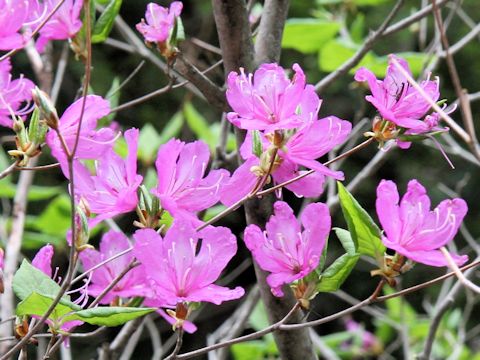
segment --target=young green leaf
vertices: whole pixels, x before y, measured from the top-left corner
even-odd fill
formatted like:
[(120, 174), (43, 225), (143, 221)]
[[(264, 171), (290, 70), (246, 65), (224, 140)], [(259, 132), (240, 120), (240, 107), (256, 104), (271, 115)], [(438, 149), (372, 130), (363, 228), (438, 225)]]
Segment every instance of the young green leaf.
[(357, 252), (374, 258), (379, 262), (383, 256), (386, 249), (381, 240), (381, 234), (380, 230), (369, 215), (360, 205), (356, 200), (340, 182), (337, 182), (338, 186), (338, 191), (341, 207), (349, 229), (352, 238), (357, 247)]
[(348, 254), (354, 256), (357, 252), (357, 250), (354, 242), (349, 231), (336, 227), (332, 228), (335, 232), (343, 247), (347, 253)]
[(360, 254), (351, 255), (345, 254), (335, 260), (334, 263), (329, 266), (321, 276), (316, 290), (319, 292), (330, 292), (337, 291), (343, 283), (346, 280), (358, 261)]
[[(53, 302), (55, 296), (48, 296), (40, 294), (36, 292), (32, 292), (28, 297), (17, 305), (16, 314), (17, 316), (30, 315), (43, 316), (49, 308)], [(65, 299), (61, 299), (59, 303), (55, 307), (52, 313), (50, 314), (49, 319), (57, 321), (68, 314), (81, 309), (79, 306)]]
[[(28, 296), (34, 292), (47, 296), (56, 297), (60, 289), (59, 285), (44, 273), (33, 266), (27, 260), (23, 260), (22, 264), (15, 274), (13, 280), (13, 284), (12, 286), (15, 293), (21, 300), (25, 300)], [(63, 299), (69, 300), (69, 298), (66, 294)]]
[(217, 143), (217, 138), (212, 131), (210, 125), (206, 119), (198, 112), (190, 102), (186, 102), (184, 106), (183, 111), (184, 116), (187, 123), (189, 127), (199, 140), (200, 139), (206, 142), (209, 146), (212, 151)]
[(313, 19), (291, 19), (287, 20), (282, 39), (282, 47), (294, 49), (303, 53), (314, 53), (323, 47), (329, 40), (333, 39), (340, 29), (340, 23), (332, 21), (325, 21), (311, 18)]
[(118, 326), (136, 318), (146, 315), (156, 310), (156, 308), (143, 308), (121, 307), (96, 307), (94, 308), (76, 311), (73, 314), (66, 316), (63, 321), (80, 320), (93, 325), (113, 327), (114, 326)]
[(263, 145), (260, 133), (258, 130), (253, 130), (252, 137), (252, 153), (258, 157), (259, 159), (262, 154), (263, 152)]
[(100, 43), (106, 40), (113, 26), (115, 18), (118, 14), (122, 4), (122, 0), (111, 0), (95, 23), (92, 33), (92, 43)]

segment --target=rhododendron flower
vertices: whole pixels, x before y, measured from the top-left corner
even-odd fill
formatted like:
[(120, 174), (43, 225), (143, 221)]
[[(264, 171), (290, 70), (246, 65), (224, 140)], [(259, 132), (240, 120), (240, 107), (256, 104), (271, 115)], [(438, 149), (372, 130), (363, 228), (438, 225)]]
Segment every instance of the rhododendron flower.
[(18, 79), (12, 80), (12, 76), (10, 73), (12, 68), (9, 57), (0, 63), (0, 125), (8, 127), (13, 127), (13, 121), (11, 118), (12, 113), (18, 116), (24, 115), (31, 110), (30, 106), (20, 108), (22, 102), (29, 102), (32, 98), (32, 91), (34, 87), (33, 82), (27, 79), (22, 76)]
[(175, 1), (170, 4), (170, 8), (168, 9), (154, 3), (148, 3), (145, 15), (146, 21), (144, 19), (136, 25), (137, 30), (143, 35), (146, 41), (158, 43), (159, 42), (164, 42), (168, 39), (175, 24), (175, 19), (180, 16), (183, 6), (182, 2)]
[(199, 223), (194, 214), (210, 207), (219, 201), (219, 188), (229, 177), (228, 171), (222, 169), (218, 170), (212, 170), (205, 176), (210, 155), (208, 145), (201, 141), (196, 141), (188, 144), (176, 139), (172, 139), (159, 148), (156, 163), (158, 178), (158, 186), (151, 191), (160, 199), (162, 208), (170, 212), (174, 217), (179, 216), (191, 219), (195, 223)]
[[(115, 132), (109, 128), (104, 128), (96, 130), (98, 120), (110, 113), (110, 103), (99, 96), (93, 95), (88, 95), (86, 99), (86, 103), (81, 125), (78, 144), (75, 154), (75, 159), (99, 159), (111, 148), (115, 139)], [(72, 151), (75, 143), (81, 113), (83, 98), (80, 98), (67, 108), (59, 121), (58, 127), (70, 151)], [(46, 137), (46, 141), (51, 150), (52, 154), (59, 162), (65, 176), (68, 177), (68, 164), (66, 155), (56, 132), (50, 129)]]
[[(85, 271), (89, 270), (105, 260), (109, 259), (131, 247), (128, 238), (122, 233), (111, 230), (104, 234), (100, 242), (99, 251), (91, 249), (86, 249), (80, 252), (79, 256)], [(111, 303), (116, 297), (125, 298), (150, 295), (151, 293), (144, 279), (144, 273), (143, 266), (137, 266), (129, 271), (116, 285), (111, 291), (107, 293), (100, 303), (105, 304)], [(120, 273), (124, 271), (134, 258), (132, 252), (129, 252), (109, 262), (92, 272), (91, 281), (87, 290), (89, 295), (96, 297), (104, 291)]]
[[(447, 262), (439, 248), (445, 245), (454, 238), (467, 211), (467, 203), (462, 199), (444, 200), (431, 212), (430, 207), (430, 200), (426, 193), (426, 189), (416, 180), (410, 180), (407, 191), (399, 203), (399, 196), (396, 184), (391, 181), (382, 180), (377, 188), (376, 210), (381, 224), (385, 232), (382, 238), (384, 245), (411, 260), (433, 266), (448, 266)], [(461, 265), (468, 260), (467, 256), (451, 255), (457, 264)]]
[(24, 23), (28, 21), (30, 11), (29, 10), (29, 1), (25, 0), (0, 0), (0, 50), (8, 50), (22, 48), (28, 40), (28, 36), (20, 35), (20, 31), (24, 25)]
[(246, 75), (241, 68), (240, 73), (232, 72), (228, 75), (226, 97), (233, 111), (227, 114), (227, 119), (239, 128), (250, 130), (264, 130), (270, 132), (275, 130), (296, 128), (311, 118), (316, 118), (320, 105), (320, 101), (312, 85), (306, 85), (305, 75), (298, 64), (294, 64), (292, 68), (296, 72), (291, 82), (286, 75), (284, 69), (275, 63), (262, 64), (255, 73)]
[[(343, 171), (334, 171), (315, 160), (326, 154), (336, 146), (344, 142), (351, 130), (351, 123), (334, 116), (330, 116), (319, 120), (308, 121), (292, 135), (285, 134), (283, 144), (278, 151), (276, 161), (272, 170), (272, 176), (275, 183), (281, 183), (302, 174), (305, 170), (300, 170), (301, 165), (316, 172), (285, 187), (294, 192), (297, 196), (314, 197), (318, 196), (322, 193), (325, 176), (330, 176), (339, 180), (344, 180)], [(231, 205), (249, 193), (253, 188), (260, 176), (264, 176), (268, 170), (269, 164), (261, 164), (261, 160), (252, 153), (252, 137), (250, 132), (241, 148), (241, 155), (247, 161), (236, 170), (230, 179), (221, 189), (221, 201), (227, 206)], [(270, 144), (263, 137), (264, 152)]]
[[(407, 73), (411, 74), (408, 64), (404, 59), (399, 58), (394, 55), (390, 55), (386, 76), (384, 80), (378, 80), (371, 71), (363, 67), (357, 70), (355, 76), (355, 80), (360, 82), (367, 81), (372, 94), (366, 96), (366, 100), (373, 104), (378, 110), (384, 119), (392, 122), (398, 126), (408, 129), (421, 129), (425, 126), (421, 118), (424, 117), (431, 107), (425, 98), (421, 96), (419, 92), (410, 85), (406, 77), (399, 71), (391, 60), (395, 59)], [(433, 101), (437, 101), (440, 95), (439, 90), (439, 81), (437, 77), (435, 81), (427, 80), (423, 81), (420, 85), (425, 92)]]
[(273, 294), (279, 297), (283, 296), (282, 286), (303, 278), (313, 271), (317, 267), (328, 235), (331, 227), (331, 220), (328, 208), (324, 203), (314, 203), (307, 206), (300, 217), (304, 229), (302, 233), (300, 225), (288, 204), (282, 201), (277, 201), (274, 205), (274, 213), (266, 225), (266, 231), (262, 232), (258, 226), (250, 225), (245, 229), (244, 236), (245, 244), (252, 253), (255, 260), (262, 269), (271, 273), (267, 278), (267, 282), (271, 288)]
[(96, 161), (96, 175), (92, 176), (86, 167), (79, 162), (75, 162), (75, 190), (76, 196), (84, 199), (87, 203), (90, 211), (99, 215), (89, 224), (92, 226), (105, 219), (110, 218), (116, 215), (134, 210), (138, 202), (137, 190), (143, 178), (142, 176), (137, 174), (137, 157), (138, 139), (139, 133), (138, 129), (129, 129), (124, 134), (128, 149), (128, 155), (126, 159), (123, 159), (110, 148), (100, 159)]
[[(232, 289), (212, 284), (217, 279), (237, 250), (236, 238), (227, 227), (209, 227), (197, 233), (190, 223), (182, 219), (175, 219), (174, 223), (163, 239), (157, 232), (151, 229), (142, 229), (135, 232), (134, 237), (136, 242), (134, 246), (134, 255), (144, 265), (145, 273), (158, 300), (162, 302), (164, 307), (175, 307), (177, 303), (194, 302), (210, 302), (218, 305), (225, 301), (237, 299), (244, 295), (244, 290), (240, 287)], [(201, 247), (197, 249), (201, 240)]]
[[(49, 40), (64, 40), (73, 38), (82, 27), (82, 23), (80, 19), (80, 15), (83, 4), (83, 0), (66, 0), (54, 14), (40, 31), (40, 35), (37, 41), (36, 45), (40, 52), (42, 51)], [(52, 12), (55, 7), (58, 3), (58, 0), (46, 0), (44, 4), (45, 8), (48, 13)]]

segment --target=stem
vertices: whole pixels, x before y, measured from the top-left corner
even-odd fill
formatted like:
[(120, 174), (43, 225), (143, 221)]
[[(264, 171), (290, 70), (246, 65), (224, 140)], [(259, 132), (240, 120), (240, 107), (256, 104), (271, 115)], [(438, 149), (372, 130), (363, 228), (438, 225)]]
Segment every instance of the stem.
[(447, 249), (443, 246), (440, 249), (440, 250), (444, 256), (448, 264), (448, 266), (453, 272), (460, 282), (467, 288), (473, 291), (478, 294), (480, 294), (480, 287), (476, 285), (465, 277), (462, 272), (458, 267), (454, 260)]
[(165, 360), (171, 360), (179, 358), (177, 356), (181, 348), (183, 341), (183, 337), (184, 331), (182, 327), (178, 327), (176, 331), (177, 331), (177, 338), (176, 345), (173, 351)]

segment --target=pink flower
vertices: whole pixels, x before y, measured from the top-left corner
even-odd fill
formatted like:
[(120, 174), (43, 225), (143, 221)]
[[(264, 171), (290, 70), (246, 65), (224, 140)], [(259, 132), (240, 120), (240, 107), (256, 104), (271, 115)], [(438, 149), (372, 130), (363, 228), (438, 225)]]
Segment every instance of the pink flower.
[(163, 42), (167, 41), (174, 26), (176, 18), (180, 16), (183, 6), (182, 2), (178, 1), (174, 1), (170, 5), (169, 9), (158, 5), (154, 3), (148, 3), (145, 15), (146, 23), (144, 19), (136, 25), (137, 30), (143, 35), (146, 41), (151, 42)]
[[(408, 129), (418, 129), (424, 126), (423, 121), (419, 119), (425, 116), (431, 107), (427, 101), (422, 97), (418, 91), (411, 87), (408, 81), (390, 60), (386, 76), (383, 81), (377, 79), (371, 71), (363, 67), (357, 70), (355, 76), (355, 80), (360, 82), (367, 81), (373, 95), (366, 96), (366, 100), (372, 103), (378, 110), (383, 118), (392, 122), (401, 127)], [(426, 80), (419, 84), (433, 101), (437, 101), (440, 95), (439, 90), (439, 83), (438, 78), (434, 81)], [(395, 59), (410, 75), (411, 73), (408, 64), (404, 59), (399, 58), (394, 55), (390, 55), (390, 59)]]
[[(82, 23), (80, 19), (80, 15), (83, 4), (83, 0), (66, 0), (55, 13), (40, 31), (40, 36), (36, 44), (37, 48), (42, 51), (49, 40), (64, 40), (73, 38), (82, 27)], [(58, 3), (58, 0), (46, 0), (44, 4), (46, 12), (49, 13), (53, 10)]]
[[(385, 246), (414, 261), (433, 266), (447, 266), (447, 263), (439, 248), (445, 245), (454, 238), (467, 211), (467, 203), (462, 199), (444, 200), (432, 211), (430, 211), (430, 200), (424, 187), (416, 180), (411, 180), (408, 184), (408, 189), (399, 204), (399, 195), (395, 182), (382, 180), (377, 189), (376, 207), (378, 216), (385, 233), (382, 239)], [(457, 264), (461, 265), (468, 260), (467, 256), (452, 255)]]
[[(302, 167), (315, 170), (316, 172), (285, 187), (294, 192), (297, 196), (314, 197), (318, 196), (322, 193), (325, 176), (330, 176), (339, 180), (344, 180), (343, 172), (331, 170), (316, 160), (326, 154), (336, 146), (344, 142), (351, 130), (351, 123), (333, 116), (321, 119), (308, 121), (292, 135), (285, 134), (284, 144), (278, 151), (278, 159), (273, 169), (272, 177), (275, 183), (280, 183), (291, 179), (303, 173)], [(227, 206), (231, 205), (246, 195), (252, 190), (258, 178), (268, 171), (268, 164), (260, 164), (261, 160), (252, 153), (252, 137), (249, 132), (241, 149), (241, 156), (248, 160), (236, 170), (230, 179), (221, 189), (221, 202)], [(263, 137), (263, 151), (267, 150), (270, 143)], [(263, 165), (263, 170), (258, 168)]]
[(86, 201), (91, 212), (99, 215), (91, 222), (92, 226), (105, 219), (110, 218), (116, 215), (134, 210), (138, 202), (137, 190), (143, 178), (137, 174), (137, 157), (138, 139), (139, 133), (138, 129), (129, 129), (124, 134), (128, 149), (128, 155), (126, 159), (123, 159), (110, 148), (96, 163), (96, 176), (90, 175), (88, 169), (79, 162), (75, 162), (75, 192), (77, 197), (83, 197)]
[[(126, 236), (122, 233), (111, 230), (104, 234), (100, 242), (99, 251), (91, 249), (83, 250), (79, 255), (85, 271), (92, 268), (102, 262), (132, 247), (131, 246)], [(100, 302), (102, 304), (107, 304), (113, 301), (116, 297), (127, 298), (138, 296), (146, 296), (152, 294), (145, 282), (143, 266), (137, 266), (128, 272), (117, 284)], [(94, 297), (100, 295), (121, 272), (124, 271), (134, 258), (132, 252), (128, 252), (93, 271), (90, 284), (88, 287), (88, 294)]]
[[(227, 227), (209, 227), (197, 233), (188, 221), (181, 219), (176, 219), (164, 238), (152, 229), (137, 230), (134, 235), (136, 242), (134, 248), (134, 255), (141, 261), (145, 268), (145, 275), (150, 282), (157, 299), (162, 302), (164, 307), (175, 307), (177, 303), (192, 302), (210, 302), (218, 305), (225, 301), (237, 299), (244, 295), (244, 290), (240, 287), (232, 289), (212, 284), (217, 279), (237, 250), (236, 238)], [(202, 239), (200, 248), (198, 249), (200, 237)]]
[(0, 63), (0, 125), (12, 128), (13, 124), (13, 121), (10, 116), (13, 113), (18, 116), (22, 116), (31, 111), (31, 107), (27, 105), (21, 109), (20, 107), (23, 102), (29, 102), (32, 97), (32, 91), (34, 87), (33, 82), (21, 76), (18, 79), (12, 80), (12, 76), (10, 73), (12, 68), (9, 57)]
[(219, 188), (229, 177), (228, 171), (222, 169), (218, 170), (212, 170), (205, 176), (210, 155), (209, 147), (203, 141), (196, 141), (188, 144), (176, 139), (171, 139), (170, 141), (159, 148), (156, 163), (158, 178), (158, 186), (151, 191), (160, 199), (162, 208), (170, 212), (174, 217), (178, 216), (182, 216), (198, 223), (195, 216), (196, 212), (201, 211), (210, 207), (219, 201)]
[(52, 264), (51, 264), (54, 253), (54, 249), (52, 245), (48, 244), (40, 249), (36, 254), (32, 261), (32, 265), (36, 268), (40, 270), (44, 273), (51, 278), (52, 276)]
[[(75, 159), (99, 159), (111, 148), (115, 139), (115, 134), (113, 130), (109, 128), (104, 128), (96, 130), (98, 120), (110, 113), (110, 103), (99, 96), (93, 95), (87, 95), (86, 102), (80, 132), (78, 145), (75, 155)], [(59, 130), (65, 140), (70, 152), (74, 147), (82, 106), (83, 98), (80, 98), (67, 108), (59, 121)], [(46, 137), (46, 141), (52, 152), (52, 154), (59, 162), (65, 176), (68, 177), (68, 167), (67, 158), (61, 144), (60, 140), (55, 131), (50, 130)]]
[(0, 0), (0, 50), (9, 50), (21, 48), (25, 45), (28, 40), (28, 36), (20, 34), (21, 29), (28, 20), (29, 16), (29, 9), (30, 1), (26, 0)]
[(301, 232), (301, 226), (295, 217), (291, 208), (284, 201), (277, 201), (274, 205), (274, 213), (266, 225), (266, 231), (262, 232), (258, 226), (250, 225), (245, 229), (244, 236), (245, 243), (262, 269), (271, 273), (267, 278), (267, 282), (271, 288), (273, 294), (279, 297), (283, 296), (282, 286), (305, 277), (317, 267), (327, 238), (331, 227), (331, 220), (328, 208), (324, 203), (314, 203), (307, 206), (300, 219), (305, 231)]
[(264, 130), (268, 132), (283, 129), (291, 129), (299, 126), (309, 119), (316, 118), (320, 105), (320, 101), (312, 85), (306, 85), (305, 75), (298, 64), (294, 64), (292, 68), (296, 72), (291, 82), (286, 75), (284, 69), (275, 63), (262, 64), (255, 73), (246, 75), (241, 67), (240, 74), (232, 71), (228, 76), (226, 97), (233, 111), (227, 114), (227, 119), (239, 128), (250, 130)]

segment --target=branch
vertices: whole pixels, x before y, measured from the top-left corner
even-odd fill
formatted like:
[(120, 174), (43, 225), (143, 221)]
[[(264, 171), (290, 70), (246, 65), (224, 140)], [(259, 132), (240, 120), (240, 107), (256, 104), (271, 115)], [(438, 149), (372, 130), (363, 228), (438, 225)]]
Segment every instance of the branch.
[(274, 62), (278, 62), (280, 59), (281, 42), (285, 23), (287, 17), (289, 6), (289, 0), (266, 0), (263, 7), (262, 14), (258, 31), (257, 41), (255, 43), (255, 62), (258, 66), (263, 63)]

